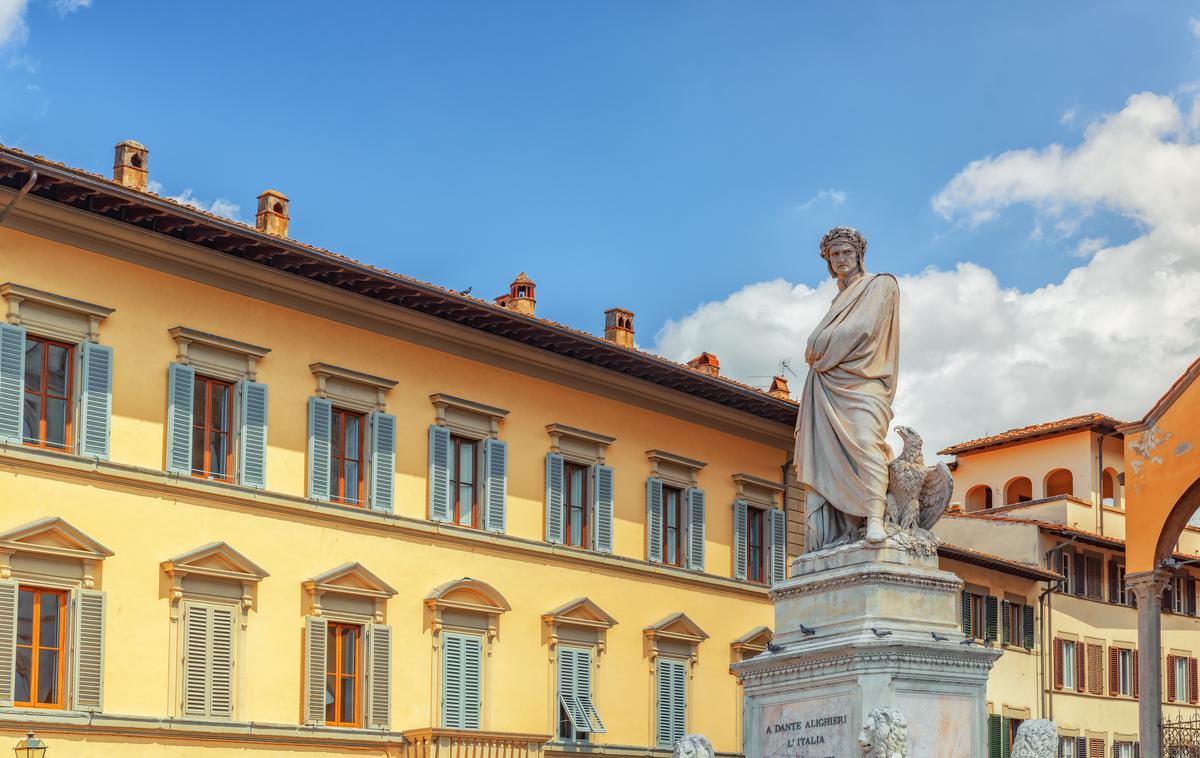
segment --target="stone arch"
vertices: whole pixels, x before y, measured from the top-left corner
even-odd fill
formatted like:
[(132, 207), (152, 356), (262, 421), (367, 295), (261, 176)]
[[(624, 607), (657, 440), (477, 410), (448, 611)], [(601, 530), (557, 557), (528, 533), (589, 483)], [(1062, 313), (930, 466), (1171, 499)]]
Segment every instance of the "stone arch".
[(1119, 507), (1118, 488), (1118, 480), (1119, 474), (1115, 468), (1111, 467), (1106, 467), (1102, 473), (1101, 482), (1101, 504), (1108, 507)]
[(1172, 555), (1180, 537), (1189, 520), (1200, 507), (1200, 478), (1197, 478), (1183, 493), (1172, 508), (1164, 522), (1155, 548), (1154, 559), (1154, 566), (1160, 566), (1162, 561)]
[(986, 510), (993, 507), (993, 495), (991, 487), (987, 485), (978, 485), (969, 489), (965, 496), (964, 505), (967, 512), (972, 512)]
[(1018, 476), (1010, 480), (1004, 487), (1004, 505), (1010, 505), (1033, 500), (1032, 482), (1028, 477)]
[(1069, 469), (1059, 468), (1051, 471), (1047, 474), (1044, 480), (1044, 497), (1052, 497), (1064, 495), (1073, 495), (1073, 474)]

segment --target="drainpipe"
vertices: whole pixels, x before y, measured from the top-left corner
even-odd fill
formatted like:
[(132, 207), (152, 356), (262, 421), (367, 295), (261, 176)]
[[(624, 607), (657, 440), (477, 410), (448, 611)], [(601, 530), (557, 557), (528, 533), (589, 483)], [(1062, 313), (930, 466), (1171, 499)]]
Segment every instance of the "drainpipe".
[[(1102, 433), (1099, 435), (1098, 454), (1098, 478), (1097, 482), (1099, 491), (1099, 495), (1097, 505), (1098, 509), (1097, 514), (1097, 532), (1102, 535), (1104, 534), (1104, 523), (1103, 482), (1104, 476), (1103, 455), (1103, 448), (1104, 442), (1108, 434)], [(1114, 502), (1115, 500), (1115, 481), (1114, 483)]]
[(32, 189), (38, 178), (38, 174), (36, 170), (31, 170), (30, 176), (23, 186), (18, 192), (0, 212), (0, 226), (4, 223), (8, 216), (15, 207), (28, 193)]
[[(1043, 700), (1046, 704), (1046, 713), (1045, 718), (1053, 720), (1053, 698), (1054, 690), (1053, 686), (1047, 686), (1046, 675), (1046, 655), (1053, 655), (1053, 644), (1047, 644), (1047, 640), (1052, 632), (1052, 601), (1054, 580), (1047, 581), (1047, 588), (1039, 597), (1039, 605), (1044, 605), (1042, 645), (1039, 668), (1042, 690), (1044, 694)], [(1078, 539), (1076, 535), (1048, 550), (1045, 554), (1048, 567), (1053, 570), (1053, 556)]]

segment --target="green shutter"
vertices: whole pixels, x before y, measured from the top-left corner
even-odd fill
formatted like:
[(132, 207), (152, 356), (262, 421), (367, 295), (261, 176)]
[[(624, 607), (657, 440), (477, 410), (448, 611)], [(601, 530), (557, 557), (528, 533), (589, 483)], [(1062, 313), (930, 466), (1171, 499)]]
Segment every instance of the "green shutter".
[(962, 626), (963, 634), (967, 637), (973, 637), (972, 616), (972, 594), (965, 590), (961, 592), (962, 616)]
[(368, 728), (386, 729), (390, 728), (391, 689), (392, 631), (390, 626), (378, 624), (369, 624), (367, 628), (366, 663), (365, 668), (368, 678), (366, 690), (367, 698), (366, 710)]
[(647, 557), (649, 561), (661, 563), (663, 559), (662, 552), (662, 530), (663, 484), (661, 480), (650, 476), (647, 480)]
[(166, 470), (171, 473), (188, 475), (192, 474), (192, 417), (195, 371), (191, 366), (171, 362), (169, 366), (168, 381), (168, 401), (166, 443)]
[[(26, 330), (22, 327), (0, 322), (0, 442), (20, 444), (22, 440), (24, 382), (24, 373)], [(9, 696), (10, 701), (12, 694), (10, 689)]]
[(311, 397), (308, 400), (308, 497), (313, 500), (324, 502), (329, 501), (330, 495), (331, 436), (332, 430), (332, 403), (325, 398)]
[(12, 706), (14, 701), (15, 646), (19, 585), (13, 580), (0, 580), (0, 706)]
[(211, 666), (209, 674), (210, 700), (210, 716), (224, 718), (232, 718), (233, 710), (234, 678), (233, 674), (234, 656), (236, 608), (224, 606), (213, 606), (212, 611), (212, 622), (210, 647), (211, 655)]
[(107, 346), (84, 342), (80, 351), (81, 381), (78, 442), (80, 455), (105, 460), (109, 457), (112, 393), (113, 349)]
[(703, 571), (705, 566), (705, 523), (706, 519), (705, 506), (705, 494), (702, 489), (690, 488), (686, 492), (686, 500), (688, 507), (688, 514), (687, 537), (688, 541), (687, 560), (687, 567), (692, 570)]
[(996, 641), (997, 638), (998, 614), (998, 599), (994, 596), (989, 595), (985, 599), (985, 639)]
[(306, 616), (304, 661), (305, 665), (305, 699), (304, 704), (305, 724), (314, 725), (321, 725), (325, 722), (326, 708), (326, 679), (328, 620), (322, 617)]
[(579, 658), (585, 651), (560, 645), (556, 648), (559, 704), (565, 711), (574, 730), (580, 732), (591, 732), (590, 724), (579, 698), (580, 685), (578, 680), (579, 668)]
[(74, 592), (73, 679), (73, 707), (79, 710), (101, 711), (103, 707), (104, 642), (106, 597), (104, 592), (84, 589)]
[(990, 714), (988, 718), (987, 741), (988, 739), (987, 750), (988, 758), (1002, 758), (1001, 750), (1002, 738), (1002, 729), (1001, 716), (996, 714)]
[(266, 454), (267, 450), (268, 387), (264, 384), (244, 380), (238, 383), (239, 415), (239, 432), (237, 441), (239, 454), (238, 479), (240, 484), (261, 489), (265, 487)]
[(1035, 622), (1034, 607), (1029, 604), (1022, 606), (1023, 636), (1022, 643), (1024, 648), (1031, 650), (1034, 648), (1035, 640)]
[(774, 584), (785, 580), (787, 576), (786, 536), (786, 515), (784, 511), (772, 508), (767, 511), (770, 534), (770, 572), (769, 583)]
[(564, 460), (562, 456), (551, 452), (546, 457), (546, 493), (545, 502), (546, 514), (545, 537), (547, 542), (553, 544), (562, 544), (564, 536), (564, 487)]
[(372, 510), (389, 513), (393, 511), (394, 491), (396, 416), (374, 410), (369, 416), (370, 436), (370, 482), (369, 505)]
[(593, 483), (594, 541), (593, 548), (597, 551), (603, 553), (613, 553), (614, 469), (608, 466), (597, 464), (592, 467)]
[(1000, 623), (1001, 635), (1000, 640), (1001, 644), (1008, 644), (1012, 642), (1014, 631), (1011, 625), (1011, 619), (1010, 602), (1007, 600), (1000, 600)]
[(1011, 742), (1009, 738), (1011, 731), (1011, 722), (1010, 718), (1006, 716), (1002, 716), (1001, 721), (1000, 738), (1001, 758), (1010, 758), (1011, 748)]
[(484, 526), (486, 530), (503, 534), (506, 530), (507, 472), (507, 444), (501, 440), (487, 439), (483, 443), (484, 465)]
[(738, 499), (733, 502), (733, 578), (746, 580), (747, 572), (747, 552), (748, 508), (746, 501)]
[(442, 680), (443, 688), (443, 726), (447, 728), (478, 729), (480, 724), (480, 712), (482, 665), (482, 639), (477, 636), (443, 632)]
[(449, 480), (450, 470), (450, 431), (443, 426), (433, 425), (429, 429), (429, 515), (432, 520), (446, 522), (451, 521), (451, 497)]

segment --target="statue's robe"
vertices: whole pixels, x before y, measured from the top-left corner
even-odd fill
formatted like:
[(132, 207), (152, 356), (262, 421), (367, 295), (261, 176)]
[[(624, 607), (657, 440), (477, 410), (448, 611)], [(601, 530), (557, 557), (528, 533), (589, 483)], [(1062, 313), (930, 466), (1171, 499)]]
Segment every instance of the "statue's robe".
[(836, 296), (829, 310), (807, 340), (806, 359), (811, 363), (801, 396), (796, 428), (795, 463), (799, 480), (826, 500), (825, 513), (809, 513), (806, 549), (814, 550), (846, 539), (854, 525), (845, 516), (863, 517), (873, 512), (881, 515), (886, 496), (891, 451), (886, 443), (898, 375), (899, 291), (895, 278), (887, 274), (864, 274)]

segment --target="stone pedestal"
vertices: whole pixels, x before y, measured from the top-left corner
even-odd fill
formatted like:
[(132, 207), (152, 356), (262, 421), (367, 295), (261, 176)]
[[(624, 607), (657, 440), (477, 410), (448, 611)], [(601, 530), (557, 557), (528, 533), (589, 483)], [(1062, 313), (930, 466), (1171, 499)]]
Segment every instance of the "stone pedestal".
[[(936, 556), (909, 553), (890, 540), (877, 548), (860, 543), (796, 558), (791, 578), (771, 588), (776, 614), (774, 644), (784, 647), (781, 652), (767, 652), (734, 666), (744, 683), (745, 758), (843, 758), (862, 755), (857, 740), (867, 715), (876, 708), (896, 708), (907, 719), (909, 735), (907, 756), (914, 758), (986, 756), (986, 684), (989, 670), (1001, 651), (976, 645), (962, 645), (958, 601), (962, 584), (956, 575), (939, 569)], [(801, 624), (816, 631), (812, 635), (802, 634)], [(948, 637), (948, 641), (935, 641), (932, 632)], [(871, 628), (892, 633), (879, 638)]]

